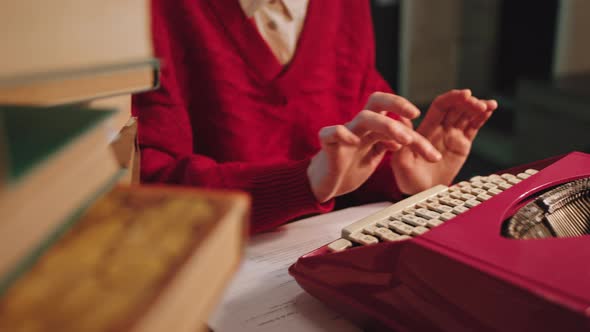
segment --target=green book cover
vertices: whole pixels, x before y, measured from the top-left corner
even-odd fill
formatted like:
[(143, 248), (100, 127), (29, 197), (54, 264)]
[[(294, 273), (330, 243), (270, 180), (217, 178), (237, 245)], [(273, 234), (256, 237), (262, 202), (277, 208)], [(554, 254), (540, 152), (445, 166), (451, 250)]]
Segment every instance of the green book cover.
[(101, 111), (70, 105), (71, 106), (48, 107), (14, 106), (0, 106), (0, 122), (3, 126), (3, 137), (0, 138), (3, 142), (5, 156), (0, 160), (7, 165), (2, 165), (5, 173), (5, 182), (15, 182), (30, 171), (37, 165), (41, 163), (64, 147), (70, 142), (111, 115), (115, 111)]

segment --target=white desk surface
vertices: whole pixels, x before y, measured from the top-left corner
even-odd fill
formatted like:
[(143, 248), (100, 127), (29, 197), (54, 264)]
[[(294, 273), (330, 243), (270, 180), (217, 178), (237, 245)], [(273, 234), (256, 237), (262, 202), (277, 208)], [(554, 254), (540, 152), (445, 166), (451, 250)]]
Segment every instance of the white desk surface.
[(247, 248), (241, 267), (225, 292), (221, 302), (208, 323), (214, 332), (239, 331), (278, 331), (282, 332), (299, 331), (334, 331), (343, 332), (360, 330), (342, 317), (305, 292), (288, 273), (288, 268), (301, 256), (340, 237), (340, 230), (351, 223), (391, 205), (391, 203), (383, 202), (354, 207), (297, 221), (281, 227), (272, 232), (258, 235), (252, 238)]

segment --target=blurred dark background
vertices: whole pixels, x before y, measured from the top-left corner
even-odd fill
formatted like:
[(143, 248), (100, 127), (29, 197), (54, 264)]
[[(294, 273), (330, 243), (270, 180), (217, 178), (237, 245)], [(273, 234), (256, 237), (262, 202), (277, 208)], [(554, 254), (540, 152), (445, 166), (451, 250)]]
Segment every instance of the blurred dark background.
[(496, 98), (500, 105), (498, 110), (478, 135), (469, 159), (458, 179), (468, 178), (476, 174), (487, 174), (517, 165), (576, 150), (590, 152), (590, 46), (588, 42), (590, 30), (590, 0), (572, 0), (514, 1), (508, 0), (371, 0), (375, 31), (377, 67), (396, 92), (426, 110), (431, 100), (438, 94), (453, 88), (470, 88), (477, 97)]

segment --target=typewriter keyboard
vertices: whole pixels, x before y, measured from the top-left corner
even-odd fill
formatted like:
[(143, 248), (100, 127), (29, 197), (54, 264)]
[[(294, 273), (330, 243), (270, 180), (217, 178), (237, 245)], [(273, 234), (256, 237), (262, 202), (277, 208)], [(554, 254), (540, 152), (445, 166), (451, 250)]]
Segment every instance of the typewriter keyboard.
[(493, 174), (489, 176), (476, 176), (467, 181), (460, 182), (450, 187), (439, 185), (398, 202), (376, 213), (351, 224), (342, 230), (341, 238), (327, 245), (330, 251), (340, 251), (354, 246), (375, 244), (380, 242), (399, 241), (420, 235), (489, 199), (523, 180), (535, 174), (538, 170), (529, 169), (524, 172), (516, 175), (506, 173), (501, 175)]

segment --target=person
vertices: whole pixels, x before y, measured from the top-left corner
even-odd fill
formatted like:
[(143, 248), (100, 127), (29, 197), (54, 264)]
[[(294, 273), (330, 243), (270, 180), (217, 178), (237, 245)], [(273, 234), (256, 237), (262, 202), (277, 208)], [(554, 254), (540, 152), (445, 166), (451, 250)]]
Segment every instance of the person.
[(296, 218), (329, 211), (339, 207), (381, 200), (396, 201), (437, 184), (450, 184), (466, 160), (477, 132), (497, 107), (495, 100), (482, 100), (472, 96), (470, 90), (454, 90), (442, 94), (434, 100), (419, 127), (414, 129), (411, 122), (421, 113), (412, 103), (400, 96), (395, 95), (376, 69), (372, 26), (368, 1), (312, 0), (203, 0), (181, 1), (154, 0), (152, 4), (152, 26), (155, 54), (162, 60), (161, 87), (157, 90), (133, 96), (133, 112), (138, 118), (138, 136), (141, 149), (141, 177), (143, 182), (161, 182), (188, 186), (247, 191), (252, 198), (251, 233), (267, 231)]

